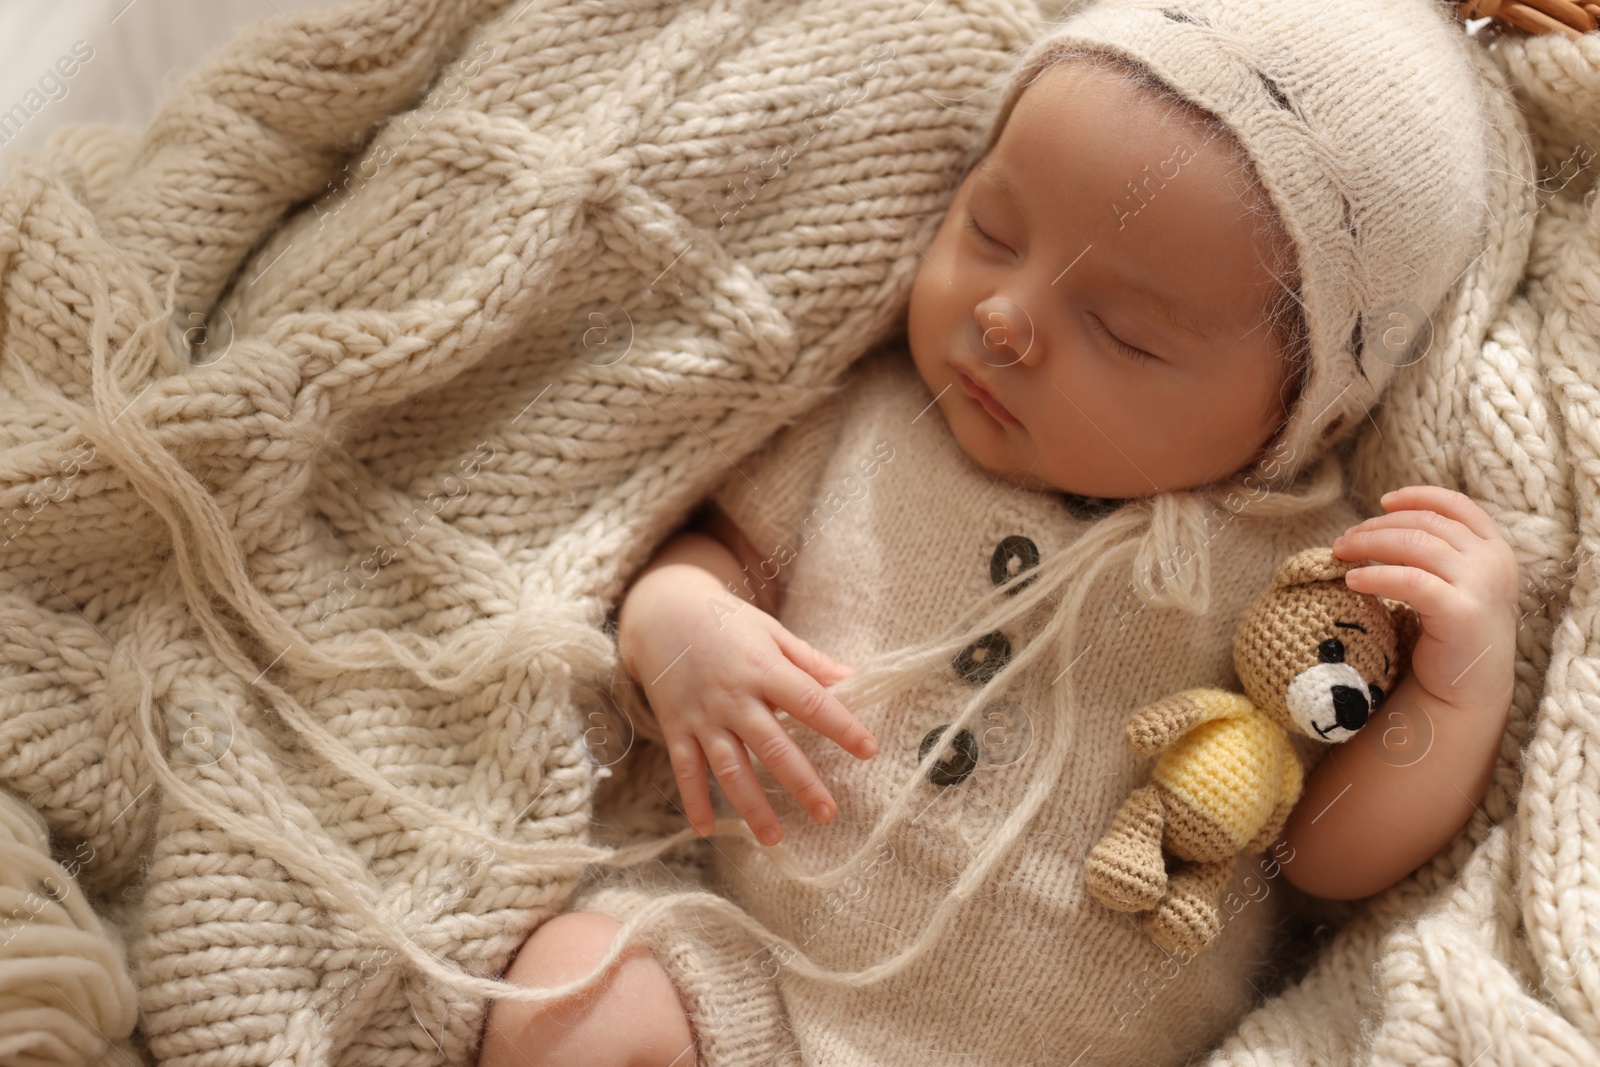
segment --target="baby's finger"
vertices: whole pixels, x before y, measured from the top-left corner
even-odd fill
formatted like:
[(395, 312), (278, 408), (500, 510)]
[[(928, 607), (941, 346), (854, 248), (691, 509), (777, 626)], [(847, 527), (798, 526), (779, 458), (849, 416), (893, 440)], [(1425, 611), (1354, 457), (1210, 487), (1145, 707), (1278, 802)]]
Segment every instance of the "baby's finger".
[(1482, 544), (1482, 539), (1470, 528), (1457, 520), (1431, 510), (1418, 509), (1414, 510), (1399, 510), (1366, 519), (1346, 531), (1344, 537), (1359, 531), (1382, 529), (1417, 529), (1433, 535), (1446, 542), (1458, 551), (1470, 551)]
[(836, 680), (854, 673), (852, 668), (834, 659), (795, 635), (774, 619), (770, 628), (772, 635), (787, 658), (809, 674), (821, 681), (825, 678)]
[(863, 759), (870, 758), (876, 750), (876, 741), (871, 734), (842, 703), (812, 677), (790, 663), (783, 663), (775, 666), (767, 676), (761, 696), (770, 704), (787, 712), (794, 718), (834, 741), (847, 751)]
[(1466, 557), (1444, 540), (1428, 532), (1410, 526), (1373, 530), (1361, 529), (1336, 539), (1332, 547), (1336, 555), (1345, 560), (1370, 560), (1384, 564), (1421, 568), (1452, 584), (1457, 583), (1469, 574)]
[(714, 828), (715, 816), (709, 794), (709, 784), (706, 771), (707, 759), (699, 743), (693, 734), (687, 734), (668, 742), (668, 749), (685, 815), (696, 832), (708, 837)]
[(740, 735), (750, 750), (783, 786), (818, 823), (827, 823), (837, 811), (837, 806), (813, 765), (779, 721), (763, 708), (759, 716), (753, 716), (748, 725), (741, 724)]
[(1353, 569), (1346, 573), (1346, 585), (1357, 592), (1372, 593), (1409, 604), (1423, 620), (1426, 628), (1428, 619), (1444, 619), (1463, 610), (1461, 595), (1455, 588), (1438, 576), (1415, 567), (1374, 564)]
[(1465, 494), (1439, 486), (1413, 485), (1386, 493), (1380, 499), (1380, 504), (1388, 511), (1404, 508), (1420, 508), (1436, 511), (1463, 524), (1480, 538), (1493, 538), (1499, 536), (1495, 523), (1483, 508)]
[(776, 844), (783, 836), (782, 826), (767, 800), (765, 792), (751, 765), (743, 741), (729, 730), (718, 728), (706, 728), (704, 744), (711, 769), (729, 800), (744, 818), (759, 841), (767, 845)]

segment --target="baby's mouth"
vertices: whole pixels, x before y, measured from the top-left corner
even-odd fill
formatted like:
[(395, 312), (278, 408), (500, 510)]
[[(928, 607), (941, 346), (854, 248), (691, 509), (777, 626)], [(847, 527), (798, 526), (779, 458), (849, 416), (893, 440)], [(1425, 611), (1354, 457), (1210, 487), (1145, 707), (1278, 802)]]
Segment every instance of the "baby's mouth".
[(956, 371), (963, 388), (979, 402), (991, 416), (1002, 422), (1020, 426), (1019, 421), (968, 373), (957, 366)]

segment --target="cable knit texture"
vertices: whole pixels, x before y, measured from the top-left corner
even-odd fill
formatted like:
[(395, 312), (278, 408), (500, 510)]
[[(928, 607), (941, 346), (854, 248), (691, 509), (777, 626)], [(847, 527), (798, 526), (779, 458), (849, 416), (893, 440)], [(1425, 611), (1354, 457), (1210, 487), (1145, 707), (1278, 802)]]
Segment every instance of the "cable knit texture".
[(31, 803), (65, 847), (88, 846), (78, 881), (127, 936), (143, 1040), (166, 1065), (471, 1063), (487, 996), (520, 941), (570, 897), (584, 864), (606, 853), (588, 842), (597, 765), (588, 754), (585, 717), (617, 664), (603, 621), (624, 580), (729, 468), (891, 327), (1003, 80), (1029, 36), (1032, 4), (1015, 0), (870, 2), (366, 0), (251, 27), (170, 95), (146, 132), (74, 127), (14, 169), (0, 188), (0, 576), (0, 782)]
[[(604, 783), (618, 820), (590, 826), (598, 772), (583, 742), (616, 656), (600, 622), (623, 582), (709, 489), (891, 327), (950, 194), (1038, 12), (1027, 2), (549, 2), (366, 0), (253, 27), (175, 90), (147, 132), (67, 129), (0, 184), (0, 668), (0, 782), (39, 811), (92, 903), (126, 938), (148, 1055), (172, 1065), (469, 1063), (491, 982), (528, 931), (566, 904), (601, 835), (670, 826), (640, 744)], [(1594, 555), (1600, 543), (1600, 213), (1591, 197), (1600, 102), (1600, 39), (1506, 38), (1474, 53), (1498, 127), (1489, 247), (1438, 313), (1427, 356), (1400, 369), (1347, 459), (1363, 498), (1415, 481), (1458, 487), (1484, 503), (1516, 548), (1527, 580), (1511, 726), (1480, 814), (1428, 865), (1357, 910), (1301, 975), (1227, 1035), (1211, 1064), (1592, 1064), (1600, 1047), (1600, 639)]]
[(60, 864), (51, 857), (49, 836), (42, 817), (13, 794), (0, 789), (0, 1063), (45, 1067), (104, 1067), (135, 1062), (136, 1053), (127, 1040), (135, 1025), (136, 1001), (119, 936), (91, 907), (74, 876), (92, 856), (83, 843)]

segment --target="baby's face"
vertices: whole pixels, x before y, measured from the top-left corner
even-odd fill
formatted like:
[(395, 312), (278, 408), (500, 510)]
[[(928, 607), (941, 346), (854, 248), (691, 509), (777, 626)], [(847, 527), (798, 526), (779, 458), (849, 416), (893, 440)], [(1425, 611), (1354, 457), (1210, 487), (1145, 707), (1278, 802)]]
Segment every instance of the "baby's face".
[[(1164, 108), (1112, 73), (1068, 61), (1051, 67), (1022, 93), (997, 143), (961, 185), (913, 285), (907, 337), (917, 368), (966, 454), (999, 478), (1032, 488), (1123, 498), (1209, 484), (1251, 463), (1285, 416), (1282, 391), (1289, 374), (1263, 316), (1275, 286), (1269, 266), (1292, 264), (1291, 251), (1254, 234), (1243, 183), (1221, 142), (1205, 143), (1203, 130), (1182, 114), (1166, 117)], [(1004, 410), (991, 408), (971, 391), (976, 383)]]

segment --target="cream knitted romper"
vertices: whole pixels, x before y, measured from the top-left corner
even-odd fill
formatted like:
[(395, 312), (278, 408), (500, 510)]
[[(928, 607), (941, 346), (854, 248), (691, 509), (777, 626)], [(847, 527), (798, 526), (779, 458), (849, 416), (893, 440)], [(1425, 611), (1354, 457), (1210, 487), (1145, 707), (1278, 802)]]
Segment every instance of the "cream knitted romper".
[[(1073, 666), (1081, 702), (1063, 785), (932, 951), (882, 982), (859, 988), (831, 987), (794, 972), (755, 941), (698, 910), (646, 927), (643, 936), (674, 979), (695, 1028), (704, 1067), (783, 1063), (852, 1067), (916, 1064), (1007, 1065), (1089, 1063), (1176, 1064), (1224, 1035), (1250, 1003), (1285, 887), (1265, 855), (1240, 859), (1225, 902), (1225, 926), (1214, 948), (1180, 965), (1147, 938), (1133, 918), (1104, 908), (1084, 893), (1080, 866), (1126, 794), (1143, 782), (1150, 761), (1128, 754), (1119, 736), (1128, 715), (1144, 703), (1194, 685), (1236, 686), (1230, 655), (1233, 625), (1285, 556), (1327, 542), (1361, 517), (1345, 501), (1285, 522), (1233, 517), (1212, 539), (1212, 607), (1201, 617), (1168, 608), (1134, 611), (1112, 586), (1093, 602), (1083, 634), (1124, 634)], [(779, 620), (793, 633), (848, 665), (895, 645), (932, 638), (949, 625), (960, 606), (1078, 537), (1109, 503), (1025, 489), (994, 479), (960, 449), (901, 340), (867, 354), (849, 370), (842, 389), (738, 466), (712, 495), (768, 560), (792, 559)], [(973, 737), (976, 750), (948, 744), (949, 758), (920, 782), (915, 813), (829, 893), (795, 885), (774, 867), (769, 854), (787, 850), (807, 872), (840, 865), (866, 837), (896, 788), (914, 775), (924, 743), (1026, 633), (995, 634), (949, 663), (933, 663), (910, 699), (850, 709), (878, 739), (878, 752), (865, 762), (779, 713), (839, 804), (836, 819), (818, 826), (758, 762), (752, 761), (786, 833), (772, 849), (728, 835), (688, 846), (704, 863), (647, 872), (604, 872), (582, 886), (569, 907), (625, 919), (652, 895), (700, 878), (829, 968), (853, 972), (893, 955), (915, 938), (979, 844), (996, 829), (1033, 773), (1051, 723), (1000, 698)], [(738, 815), (711, 779), (718, 817)]]

